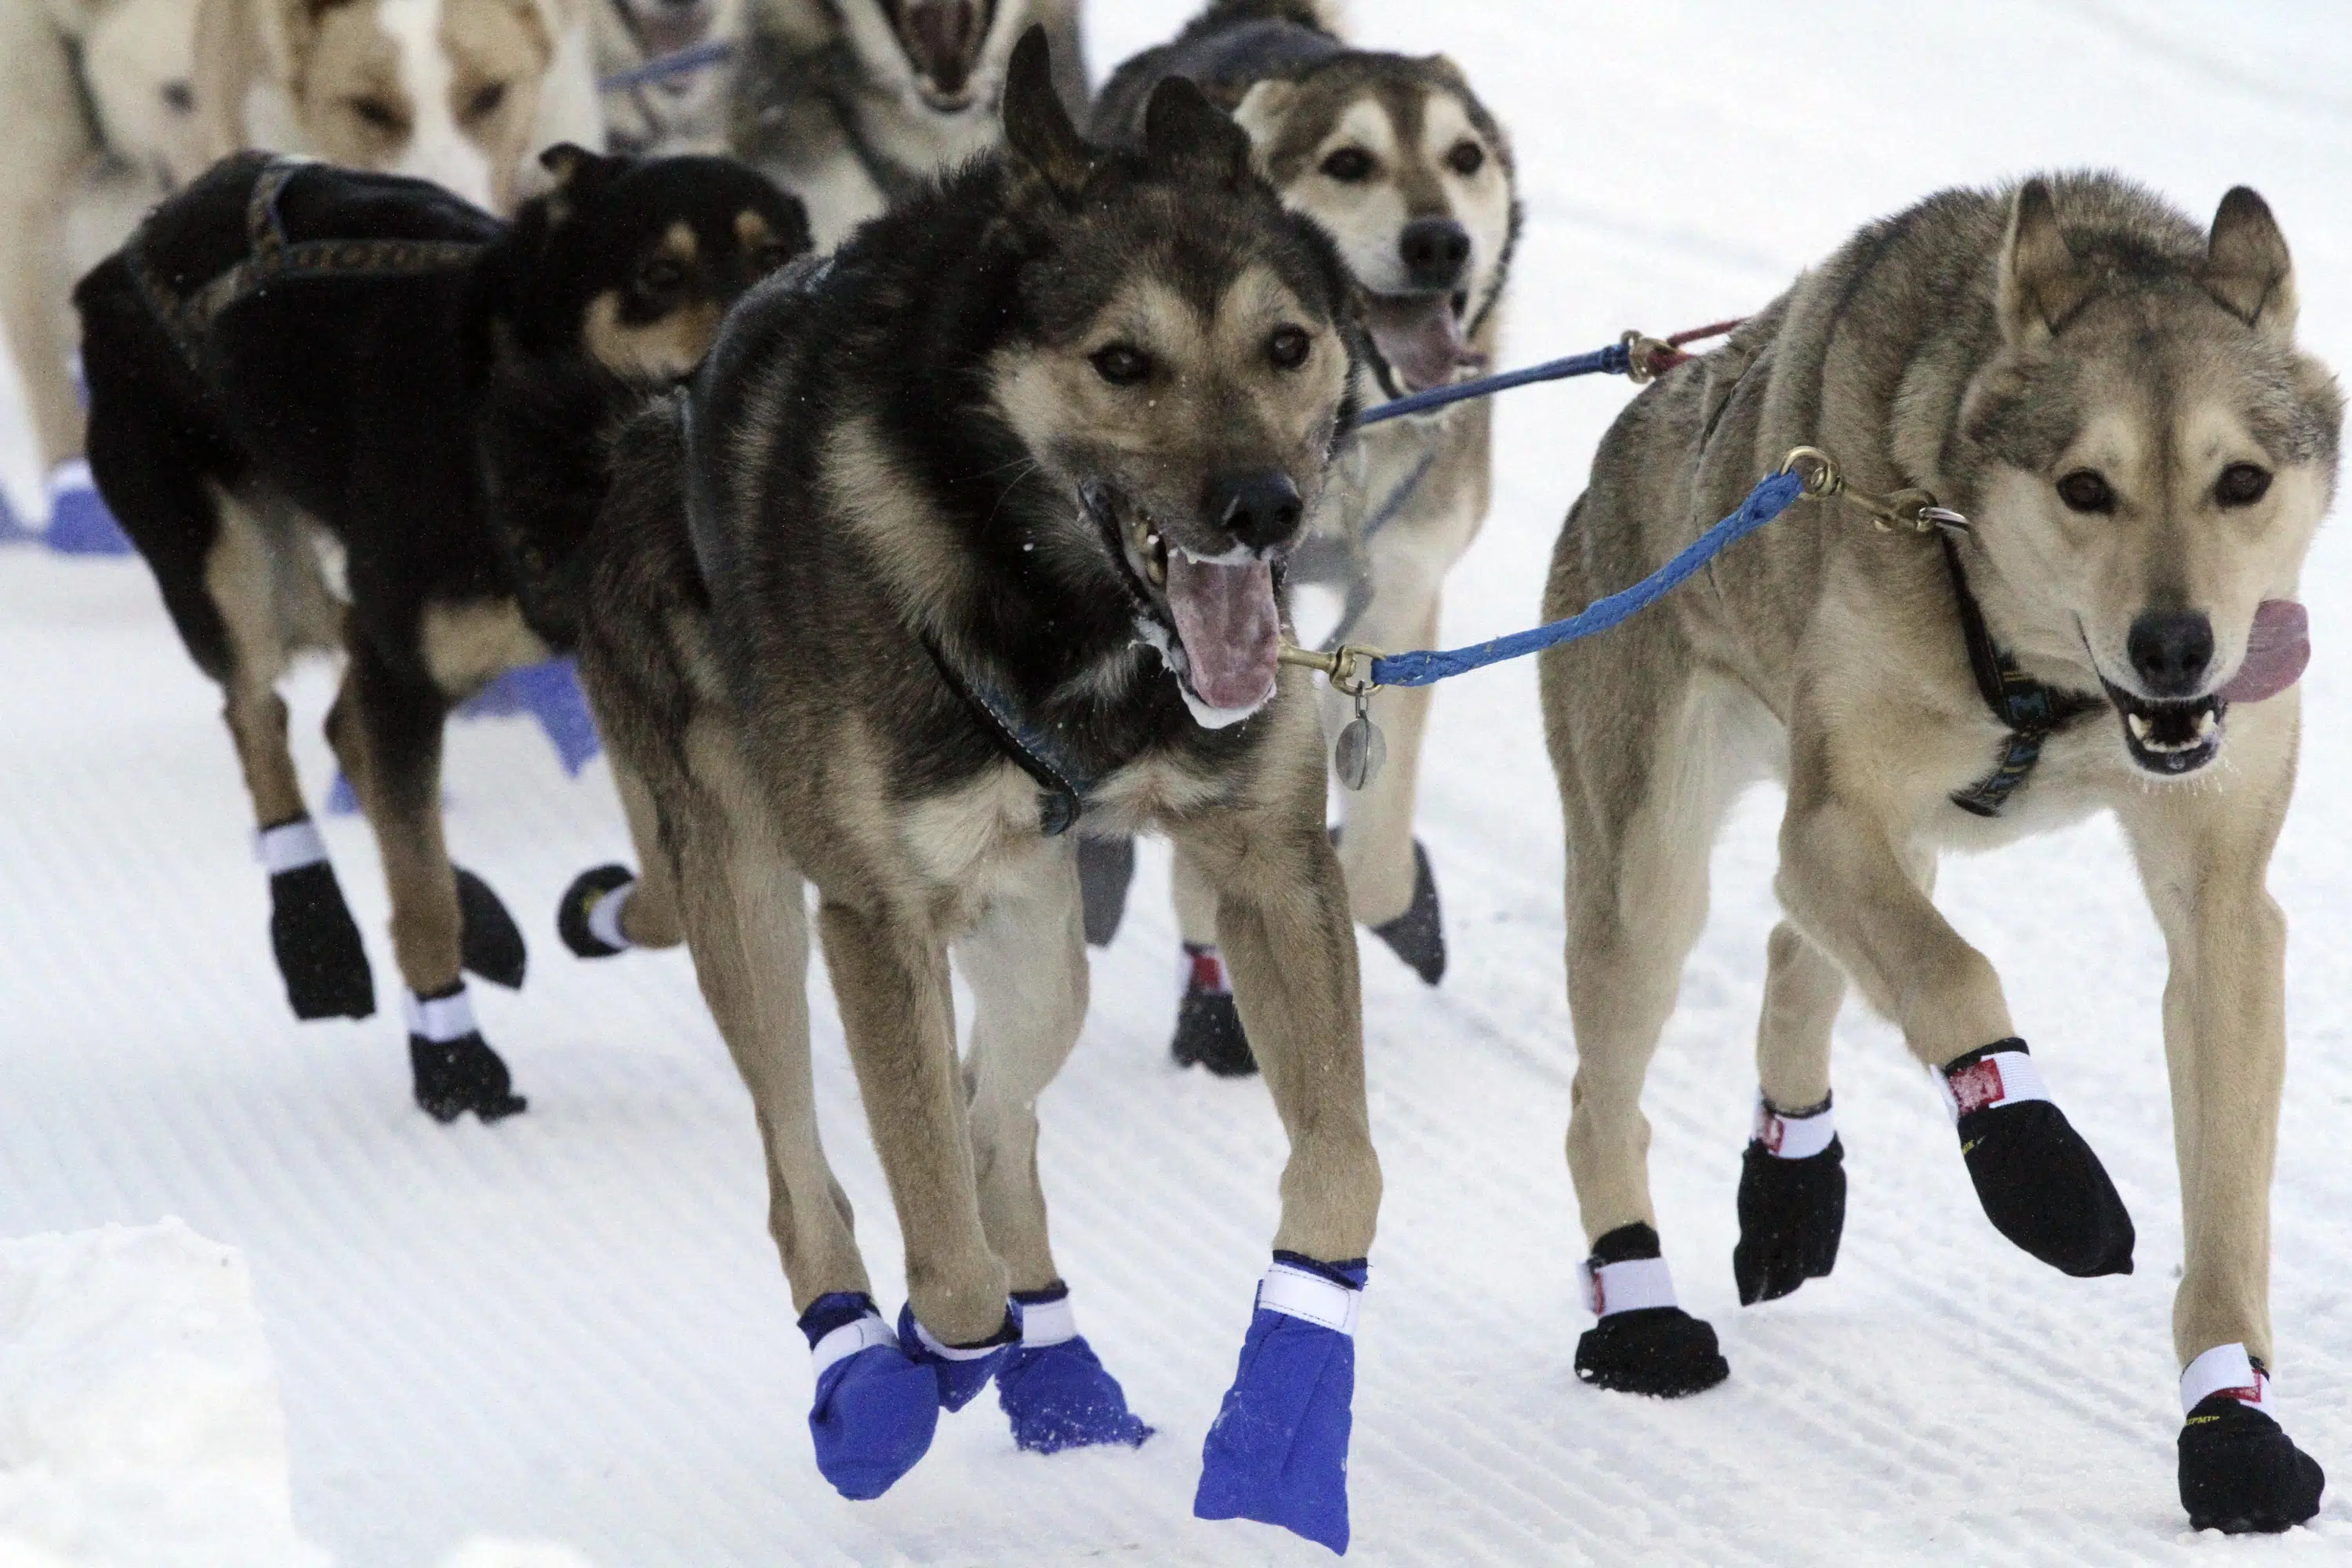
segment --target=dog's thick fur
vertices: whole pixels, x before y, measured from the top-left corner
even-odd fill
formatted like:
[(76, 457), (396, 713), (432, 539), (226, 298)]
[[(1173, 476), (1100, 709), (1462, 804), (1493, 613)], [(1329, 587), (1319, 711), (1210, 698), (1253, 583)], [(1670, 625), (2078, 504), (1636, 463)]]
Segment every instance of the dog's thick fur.
[(734, 149), (807, 202), (819, 248), (831, 248), (858, 225), (996, 144), (1002, 132), (999, 108), (1011, 51), (1029, 26), (1043, 25), (1052, 41), (1057, 88), (1072, 116), (1083, 123), (1087, 96), (1077, 0), (751, 0), (751, 40), (736, 76)]
[(158, 212), (78, 289), (91, 397), (90, 458), (101, 492), (151, 566), (188, 651), (226, 693), (226, 714), (262, 828), (307, 816), (274, 683), (298, 651), (325, 648), (350, 656), (328, 734), (374, 829), (393, 899), (392, 933), (402, 978), (418, 997), (441, 995), (459, 981), (462, 921), (438, 816), (440, 736), (446, 710), (499, 674), (567, 646), (577, 614), (566, 571), (604, 497), (600, 434), (699, 360), (726, 306), (808, 240), (800, 209), (751, 169), (720, 159), (607, 160), (566, 145), (548, 155), (562, 182), (508, 226), (424, 182), (304, 165), (287, 181), (272, 210), (289, 244), (310, 239), (451, 241), (471, 247), (458, 264), (367, 275), (282, 278), (227, 303), (207, 321), (176, 325), (164, 316), (254, 253), (252, 195), (272, 161), (251, 153), (226, 162)]
[[(1137, 136), (1150, 90), (1171, 74), (1195, 79), (1252, 137), (1262, 170), (1286, 203), (1330, 232), (1367, 296), (1380, 393), (1391, 396), (1450, 381), (1494, 355), (1518, 219), (1509, 141), (1451, 60), (1363, 51), (1341, 42), (1325, 7), (1302, 0), (1218, 0), (1174, 41), (1122, 65), (1096, 104), (1096, 135), (1113, 142)], [(1393, 650), (1434, 646), (1444, 576), (1473, 541), (1489, 507), (1490, 405), (1477, 399), (1435, 414), (1390, 422), (1359, 435), (1297, 565), (1294, 580), (1328, 583), (1347, 595), (1340, 639)], [(1373, 706), (1388, 740), (1388, 766), (1363, 793), (1345, 792), (1340, 852), (1357, 919), (1376, 928), (1404, 916), (1417, 891), (1412, 822), (1420, 745), (1431, 694), (1421, 688), (1381, 694)], [(1208, 904), (1190, 865), (1177, 865), (1179, 921), (1187, 943), (1214, 942)], [(1333, 696), (1328, 715), (1337, 725), (1344, 700)]]
[[(1208, 729), (1192, 713), (1224, 655), (1184, 634), (1193, 675), (1181, 683), (1138, 629), (1173, 647), (1170, 602), (1150, 580), (1182, 549), (1256, 574), (1289, 542), (1351, 413), (1346, 275), (1329, 243), (1252, 174), (1246, 141), (1194, 92), (1171, 83), (1141, 155), (1082, 142), (1054, 94), (1040, 33), (1011, 62), (1007, 150), (864, 228), (806, 292), (772, 283), (732, 315), (688, 402), (641, 418), (616, 450), (614, 496), (597, 529), (581, 667), (625, 786), (654, 806), (637, 824), (645, 879), (631, 901), (679, 906), (705, 994), (751, 1092), (770, 1167), (772, 1226), (797, 1306), (868, 1288), (845, 1202), (819, 1147), (808, 1059), (806, 883), (817, 889), (816, 925), (904, 1238), (913, 1312), (941, 1341), (970, 1345), (1000, 1331), (1010, 1289), (1045, 1289), (1057, 1279), (1035, 1166), (1036, 1102), (1077, 1037), (1087, 998), (1072, 835), (1043, 832), (1040, 790), (950, 681), (985, 690), (1087, 775), (1086, 819), (1172, 833), (1207, 869), (1242, 1000), (1292, 1146), (1277, 1246), (1324, 1260), (1360, 1258), (1370, 1243), (1381, 1184), (1366, 1121), (1355, 952), (1338, 864), (1322, 830), (1323, 772), (1311, 685), (1286, 668), (1249, 717)], [(950, 952), (976, 993), (971, 1056), (960, 1073), (948, 981)], [(1252, 550), (1234, 531), (1240, 490), (1292, 497)]]
[(605, 133), (596, 89), (588, 0), (201, 0), (195, 40), (194, 96), (212, 157), (252, 148), (318, 156), (341, 165), (427, 179), (488, 210), (505, 214), (532, 192), (540, 151), (561, 142), (602, 148)]
[[(609, 146), (613, 152), (642, 156), (728, 153), (735, 64), (732, 59), (602, 95)], [(742, 44), (751, 0), (590, 0), (600, 79), (706, 43)]]
[[(2335, 484), (2341, 405), (2329, 373), (2294, 347), (2295, 290), (2285, 243), (2259, 196), (2232, 191), (2207, 233), (2147, 192), (2108, 175), (2079, 175), (1940, 195), (1867, 229), (1708, 356), (1646, 390), (1614, 423), (1555, 552), (1544, 615), (1562, 617), (1655, 569), (1802, 444), (1824, 447), (1864, 490), (1920, 486), (1974, 521), (1959, 557), (1994, 640), (2042, 683), (2110, 700), (2045, 743), (2039, 766), (1997, 817), (1970, 815), (1950, 797), (1990, 772), (2003, 735), (1972, 681), (1953, 584), (1935, 540), (1874, 531), (1858, 505), (1809, 504), (1720, 557), (1706, 576), (1622, 628), (1543, 657), (1544, 709), (1567, 826), (1568, 990), (1580, 1055), (1566, 1150), (1588, 1238), (1657, 1220), (1646, 1180), (1642, 1081), (1706, 911), (1708, 851), (1728, 804), (1748, 781), (1777, 774), (1788, 787), (1758, 1063), (1763, 1093), (1777, 1107), (1813, 1107), (1827, 1099), (1832, 1025), (1850, 981), (1932, 1068), (2018, 1033), (1996, 974), (1929, 900), (1938, 854), (2002, 844), (2105, 808), (2121, 818), (2172, 958), (2164, 1011), (2188, 1247), (2173, 1323), (2180, 1361), (2231, 1342), (2270, 1356), (2268, 1194), (2284, 1065), (2284, 919), (2263, 884), (2294, 781), (2300, 702), (2294, 690), (2229, 709), (2221, 759), (2186, 778), (2158, 772), (2134, 747), (2126, 716), (2197, 706), (2241, 668), (2258, 602), (2289, 598)], [(2209, 617), (2212, 654), (2168, 691), (2141, 673), (2138, 625), (2149, 615)], [(2252, 502), (2218, 488), (2235, 464), (2272, 476)], [(2104, 476), (2107, 510), (2069, 510), (2084, 498), (2083, 471)]]
[[(83, 417), (66, 368), (73, 346), (67, 302), (74, 257), (87, 262), (118, 244), (139, 213), (166, 191), (194, 178), (210, 160), (198, 127), (191, 71), (196, 0), (16, 0), (0, 7), (0, 121), (9, 127), (8, 154), (0, 160), (0, 321), (26, 391), (37, 441), (45, 468), (81, 453)], [(69, 217), (87, 215), (103, 230), (87, 246), (69, 237)]]

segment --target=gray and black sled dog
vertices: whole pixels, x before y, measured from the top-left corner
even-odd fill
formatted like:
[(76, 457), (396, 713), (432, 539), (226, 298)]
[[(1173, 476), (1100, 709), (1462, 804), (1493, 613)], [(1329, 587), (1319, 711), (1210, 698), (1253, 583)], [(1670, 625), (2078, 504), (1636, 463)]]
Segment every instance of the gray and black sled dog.
[[(1252, 136), (1261, 169), (1286, 204), (1331, 233), (1362, 291), (1373, 353), (1364, 395), (1370, 403), (1451, 383), (1490, 361), (1518, 223), (1513, 160), (1506, 133), (1451, 60), (1362, 50), (1341, 41), (1324, 0), (1217, 0), (1172, 43), (1136, 57), (1113, 75), (1096, 107), (1095, 134), (1114, 142), (1139, 135), (1144, 105), (1157, 82), (1177, 74), (1196, 81)], [(1292, 565), (1293, 582), (1327, 584), (1345, 597), (1340, 622), (1329, 638), (1395, 650), (1434, 646), (1444, 577), (1474, 540), (1490, 504), (1491, 414), (1483, 399), (1364, 430), (1349, 445), (1336, 482)], [(1446, 959), (1434, 877), (1412, 832), (1420, 747), (1431, 693), (1415, 688), (1380, 694), (1373, 707), (1388, 739), (1388, 763), (1360, 793), (1345, 793), (1339, 849), (1354, 912), (1430, 984), (1441, 978)], [(1197, 867), (1180, 856), (1174, 879), (1183, 951), (1175, 1058), (1227, 1074), (1252, 1070), (1252, 1057), (1226, 984), (1207, 889)], [(1133, 856), (1127, 840), (1091, 840), (1086, 849), (1089, 937), (1107, 942), (1117, 929)], [(1336, 731), (1345, 700), (1331, 696), (1326, 715)]]
[[(1082, 141), (1055, 89), (1044, 30), (1032, 29), (1009, 62), (1006, 147), (862, 229), (835, 258), (748, 296), (688, 390), (629, 427), (595, 535), (582, 666), (629, 809), (643, 879), (616, 874), (587, 916), (612, 937), (688, 942), (706, 998), (751, 1092), (769, 1163), (772, 1228), (815, 1363), (812, 1431), (819, 1469), (847, 1497), (877, 1497), (922, 1458), (939, 1419), (996, 1379), (1017, 1443), (1031, 1449), (1141, 1441), (1149, 1434), (1076, 1330), (1038, 1184), (1036, 1102), (1077, 1038), (1088, 995), (1075, 847), (1081, 823), (1174, 835), (1212, 884), (1242, 1006), (1292, 1145), (1274, 1256), (1223, 1413), (1209, 1436), (1196, 1512), (1265, 1520), (1342, 1547), (1353, 1326), (1381, 1184), (1367, 1126), (1356, 952), (1339, 861), (1325, 834), (1321, 728), (1307, 676), (1280, 666), (1282, 568), (1355, 413), (1352, 285), (1330, 241), (1254, 174), (1248, 140), (1184, 80), (1154, 92), (1140, 151), (1111, 151)], [(893, 1329), (877, 1312), (845, 1203), (818, 1142), (809, 1055), (805, 886), (904, 1240), (910, 1301)], [(976, 998), (969, 1058), (959, 1064), (949, 977), (951, 954)]]
[(1083, 120), (1087, 98), (1077, 0), (751, 0), (750, 40), (735, 73), (734, 149), (805, 201), (820, 249), (832, 247), (858, 225), (997, 144), (1001, 135), (1000, 104), (1011, 50), (1030, 25), (1043, 25), (1052, 40), (1057, 89), (1069, 113)]
[(1834, 1263), (1846, 1192), (1830, 1106), (1831, 1026), (1851, 981), (1931, 1071), (1987, 1216), (2011, 1242), (2074, 1277), (2129, 1272), (2135, 1231), (2103, 1166), (2053, 1099), (1990, 966), (1930, 901), (1938, 854), (2005, 844), (2105, 808), (2123, 824), (2171, 957), (2163, 1014), (2187, 1241), (2173, 1322), (2186, 1423), (2178, 1442), (2180, 1497), (2195, 1526), (2276, 1531), (2314, 1515), (2324, 1478), (2278, 1426), (2270, 1395), (2269, 1194), (2284, 1061), (2284, 919), (2264, 881), (2294, 782), (2305, 637), (2297, 576), (2335, 486), (2342, 402), (2327, 369), (2295, 347), (2296, 291), (2286, 242), (2259, 195), (2232, 189), (2206, 232), (2147, 191), (2108, 175), (2063, 175), (1993, 193), (1953, 190), (1867, 228), (1702, 362), (1647, 390), (1615, 421), (1555, 550), (1545, 615), (1561, 617), (1656, 568), (1801, 446), (1813, 446), (1916, 527), (1879, 530), (1852, 495), (1805, 508), (1727, 552), (1700, 586), (1618, 630), (1545, 655), (1542, 695), (1567, 830), (1568, 992), (1580, 1056), (1566, 1151), (1590, 1245), (1589, 1302), (1601, 1318), (1575, 1358), (1587, 1382), (1655, 1394), (1689, 1394), (1727, 1374), (1711, 1328), (1675, 1306), (1646, 1178), (1642, 1082), (1706, 912), (1708, 853), (1727, 805), (1750, 780), (1777, 775), (1788, 788), (1759, 1052), (1760, 1104), (1740, 1184), (1735, 1273), (1745, 1303), (1786, 1295)]
[[(640, 156), (729, 153), (733, 119), (733, 82), (751, 0), (593, 0), (592, 10), (593, 40), (608, 144), (613, 152)], [(690, 68), (661, 73), (661, 62), (688, 52), (730, 46), (733, 52)]]

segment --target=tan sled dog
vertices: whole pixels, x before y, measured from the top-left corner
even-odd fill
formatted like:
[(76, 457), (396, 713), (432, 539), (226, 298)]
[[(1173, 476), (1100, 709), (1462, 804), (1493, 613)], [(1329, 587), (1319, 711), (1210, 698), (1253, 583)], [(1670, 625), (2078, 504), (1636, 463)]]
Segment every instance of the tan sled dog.
[(1786, 1294), (1833, 1263), (1845, 1188), (1830, 1114), (1830, 1029), (1850, 980), (1935, 1073), (1988, 1217), (2018, 1245), (2072, 1275), (2129, 1271), (2133, 1228), (2101, 1165), (2049, 1097), (1991, 969), (1929, 900), (1938, 853), (2002, 844), (2104, 808), (2122, 820), (2172, 958), (2164, 1013), (2188, 1243), (2174, 1324), (2188, 1422), (2179, 1444), (2182, 1500), (2196, 1525), (2278, 1531), (2315, 1512), (2323, 1479), (2274, 1422), (2268, 1397), (2268, 1194), (2284, 1067), (2284, 921), (2264, 877), (2294, 781), (2304, 639), (2294, 597), (2305, 551), (2334, 491), (2341, 405), (2327, 370), (2294, 347), (2295, 290), (2286, 242), (2258, 195), (2232, 190), (2206, 232), (2142, 189), (2108, 176), (2066, 176), (1995, 193), (1951, 191), (1867, 229), (1706, 359), (1643, 393), (1614, 424), (1555, 552), (1546, 616), (1561, 616), (1653, 570), (1801, 445), (1826, 449), (1856, 491), (1911, 493), (1883, 508), (1927, 529), (1881, 531), (1851, 498), (1807, 506), (1728, 551), (1699, 583), (1622, 629), (1545, 656), (1544, 710), (1566, 817), (1569, 995), (1580, 1055), (1566, 1150), (1593, 1258), (1586, 1268), (1599, 1324), (1579, 1347), (1579, 1373), (1605, 1386), (1687, 1394), (1725, 1375), (1711, 1330), (1674, 1306), (1646, 1178), (1641, 1083), (1706, 911), (1708, 852), (1727, 804), (1749, 779), (1777, 773), (1789, 789), (1758, 1058), (1763, 1102), (1741, 1184), (1737, 1273), (1744, 1301)]
[[(1037, 1446), (1026, 1356), (1067, 1343), (1067, 1309), (1036, 1173), (1037, 1100), (1076, 1041), (1087, 1003), (1075, 846), (1080, 822), (1171, 833), (1205, 868), (1247, 1021), (1293, 1148), (1261, 1320), (1207, 1459), (1200, 1510), (1278, 1521), (1344, 1542), (1345, 1393), (1328, 1381), (1298, 1408), (1339, 1417), (1336, 1439), (1266, 1456), (1292, 1418), (1255, 1413), (1294, 1334), (1348, 1332), (1381, 1190), (1365, 1111), (1355, 950), (1339, 868), (1323, 830), (1324, 765), (1314, 690), (1297, 669), (1277, 670), (1280, 561), (1301, 530), (1351, 410), (1350, 283), (1330, 242), (1255, 176), (1247, 140), (1183, 80), (1160, 89), (1141, 153), (1118, 153), (1081, 142), (1054, 91), (1041, 29), (1015, 51), (1005, 92), (1008, 148), (862, 229), (824, 268), (745, 299), (686, 396), (631, 427), (596, 533), (582, 669), (614, 755), (643, 868), (589, 910), (591, 927), (646, 944), (684, 932), (715, 1018), (750, 1087), (770, 1164), (772, 1226), (819, 1372), (814, 1425), (819, 1466), (849, 1496), (875, 1496), (921, 1456), (938, 1411), (971, 1397), (1015, 1339), (1003, 1400), (1023, 1446)], [(818, 1138), (810, 1081), (805, 887), (814, 884), (820, 939), (905, 1244), (910, 1310), (890, 1341)], [(948, 977), (951, 952), (976, 994), (970, 1058), (960, 1066)], [(903, 1357), (940, 1364), (939, 1398), (902, 1405)]]

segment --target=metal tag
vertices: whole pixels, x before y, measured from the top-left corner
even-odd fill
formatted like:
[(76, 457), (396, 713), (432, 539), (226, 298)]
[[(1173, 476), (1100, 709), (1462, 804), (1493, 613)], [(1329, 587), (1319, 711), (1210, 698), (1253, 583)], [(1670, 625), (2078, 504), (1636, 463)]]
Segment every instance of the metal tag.
[(1367, 788), (1379, 774), (1386, 760), (1386, 742), (1382, 732), (1365, 712), (1360, 711), (1341, 731), (1334, 748), (1334, 768), (1341, 783), (1354, 792)]

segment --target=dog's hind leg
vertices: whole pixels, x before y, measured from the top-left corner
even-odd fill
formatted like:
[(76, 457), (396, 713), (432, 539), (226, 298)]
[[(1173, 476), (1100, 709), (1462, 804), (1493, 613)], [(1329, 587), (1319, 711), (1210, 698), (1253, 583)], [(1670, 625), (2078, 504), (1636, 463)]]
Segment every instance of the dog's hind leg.
[(1217, 893), (1216, 928), (1233, 968), (1234, 997), (1289, 1141), (1273, 1266), (1263, 1281), (1237, 1373), (1206, 1442), (1194, 1513), (1205, 1519), (1244, 1517), (1276, 1524), (1343, 1552), (1349, 1537), (1345, 1474), (1353, 1393), (1353, 1331), (1382, 1188), (1365, 1100), (1360, 980), (1353, 927), (1339, 862), (1322, 826), (1324, 769), (1310, 711), (1292, 716), (1303, 731), (1278, 743), (1297, 746), (1286, 799), (1255, 810), (1230, 808), (1178, 830)]
[(1037, 1170), (1037, 1101), (1074, 1047), (1085, 1017), (1089, 986), (1074, 847), (1066, 838), (1047, 841), (1034, 874), (992, 900), (976, 931), (955, 945), (955, 957), (973, 993), (975, 1008), (966, 1073), (971, 1097), (969, 1114), (982, 1218), (992, 1247), (1009, 1267), (1013, 1300), (1020, 1309), (1021, 1340), (997, 1372), (999, 1397), (1020, 1448), (1041, 1452), (1109, 1443), (1139, 1445), (1151, 1431), (1129, 1413), (1123, 1391), (1077, 1331), (1069, 1291), (1051, 1257), (1045, 1202)]
[(573, 953), (585, 958), (611, 957), (632, 948), (667, 949), (686, 940), (677, 876), (659, 842), (658, 816), (647, 786), (630, 765), (614, 754), (612, 758), (614, 782), (624, 808), (640, 869), (635, 873), (616, 863), (581, 872), (564, 893), (558, 909), (558, 932)]
[(328, 719), (328, 736), (359, 798), (376, 841), (392, 903), (391, 928), (395, 957), (407, 990), (405, 1004), (415, 1100), (427, 1113), (446, 1123), (472, 1110), (485, 1123), (521, 1111), (528, 1102), (514, 1092), (507, 1065), (484, 1040), (474, 1017), (462, 973), (465, 918), (456, 871), (447, 856), (441, 820), (440, 763), (447, 699), (429, 679), (395, 670), (378, 653), (371, 637), (354, 629), (343, 685)]
[(2174, 1329), (2186, 1422), (2179, 1440), (2179, 1489), (2194, 1529), (2276, 1531), (2308, 1520), (2318, 1509), (2325, 1482), (2319, 1464), (2297, 1449), (2280, 1426), (2268, 1384), (2273, 1345), (2268, 1300), (2270, 1199), (2286, 1054), (2284, 1006), (2286, 920), (2263, 884), (2292, 785), (2298, 697), (2291, 692), (2231, 714), (2235, 770), (2216, 788), (2150, 791), (2127, 795), (2119, 811), (2168, 947), (2171, 967), (2164, 999), (2164, 1027), (2182, 1197), (2186, 1257), (2175, 1300)]
[(1181, 839), (1174, 847), (1171, 861), (1172, 897), (1180, 937), (1179, 1014), (1170, 1055), (1179, 1067), (1201, 1066), (1218, 1077), (1248, 1077), (1258, 1069), (1234, 1000), (1223, 954), (1217, 942), (1215, 888), (1196, 857)]
[[(1340, 790), (1342, 819), (1339, 850), (1355, 918), (1371, 930), (1426, 984), (1436, 984), (1445, 970), (1446, 951), (1436, 887), (1426, 852), (1413, 836), (1419, 762), (1433, 692), (1427, 687), (1387, 689), (1371, 697), (1371, 716), (1385, 736), (1387, 763), (1362, 791)], [(1390, 650), (1437, 647), (1443, 566), (1407, 558), (1397, 562), (1381, 579), (1381, 589), (1349, 635), (1349, 640)], [(1328, 693), (1325, 704), (1328, 731), (1333, 734), (1354, 716), (1353, 702), (1337, 693)]]
[(1790, 922), (1778, 923), (1768, 942), (1768, 970), (1758, 1037), (1759, 1107), (1755, 1131), (1744, 1153), (1738, 1205), (1741, 1236), (1733, 1255), (1734, 1276), (1743, 1305), (1775, 1299), (1832, 1271), (1841, 1238), (1846, 1192), (1842, 1144), (1833, 1129), (1830, 1088), (1831, 1034), (1847, 986), (1844, 973)]

